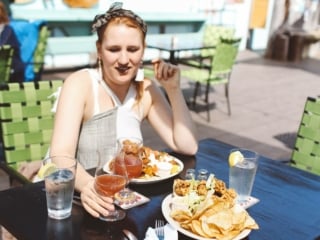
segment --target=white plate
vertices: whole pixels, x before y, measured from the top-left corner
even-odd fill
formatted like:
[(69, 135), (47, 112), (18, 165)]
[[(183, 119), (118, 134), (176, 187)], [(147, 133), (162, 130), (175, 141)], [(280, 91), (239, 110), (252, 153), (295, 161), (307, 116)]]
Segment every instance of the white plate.
[[(130, 180), (130, 183), (135, 184), (148, 184), (157, 182), (165, 180), (173, 177), (179, 174), (180, 174), (184, 167), (184, 165), (182, 161), (173, 156), (169, 155), (170, 158), (176, 161), (179, 166), (179, 170), (176, 173), (161, 177), (159, 176), (154, 176), (146, 178), (134, 178)], [(110, 172), (110, 170), (109, 166), (110, 162), (107, 162), (103, 169), (106, 172)]]
[[(187, 230), (180, 227), (179, 223), (170, 217), (171, 208), (170, 206), (172, 199), (172, 194), (170, 194), (163, 200), (162, 205), (162, 212), (167, 222), (174, 228), (178, 231), (187, 236), (195, 239), (202, 240), (214, 240), (214, 238), (205, 238), (195, 234)], [(248, 236), (251, 231), (250, 229), (244, 229), (239, 235), (232, 239), (235, 240), (240, 240), (247, 236)]]

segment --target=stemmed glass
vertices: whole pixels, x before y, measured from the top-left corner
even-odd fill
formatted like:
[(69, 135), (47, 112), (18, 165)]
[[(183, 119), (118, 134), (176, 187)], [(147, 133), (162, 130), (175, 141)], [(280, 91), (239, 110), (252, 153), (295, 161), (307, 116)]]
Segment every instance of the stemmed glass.
[(121, 172), (123, 168), (118, 167), (117, 161), (118, 157), (119, 156), (124, 157), (124, 161), (126, 169), (128, 180), (126, 186), (123, 190), (119, 192), (119, 196), (123, 202), (124, 201), (132, 200), (135, 198), (135, 194), (127, 187), (130, 182), (132, 178), (135, 178), (140, 176), (142, 171), (142, 161), (140, 157), (140, 149), (142, 146), (142, 141), (141, 139), (133, 138), (120, 138), (117, 142), (117, 146), (118, 150), (117, 152), (117, 156), (115, 160), (115, 164), (114, 168), (116, 173), (123, 174), (122, 172)]
[[(100, 195), (104, 197), (109, 197), (114, 198), (115, 194), (124, 189), (128, 181), (126, 169), (124, 162), (124, 154), (117, 154), (117, 157), (115, 159), (115, 148), (111, 147), (98, 151), (98, 162), (95, 174), (95, 178), (94, 187), (96, 192)], [(111, 222), (121, 220), (126, 216), (126, 212), (120, 209), (116, 209), (113, 211), (109, 211), (109, 216), (100, 216), (101, 221), (102, 220)], [(104, 169), (105, 165), (114, 158), (118, 167), (120, 171), (116, 172), (112, 168), (107, 173)]]

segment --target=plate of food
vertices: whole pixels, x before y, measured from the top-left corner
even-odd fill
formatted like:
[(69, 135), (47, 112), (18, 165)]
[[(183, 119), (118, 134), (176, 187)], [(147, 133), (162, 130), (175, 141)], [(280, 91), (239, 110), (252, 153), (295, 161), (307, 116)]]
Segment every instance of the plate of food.
[[(148, 147), (144, 146), (135, 146), (134, 143), (130, 143), (130, 148), (126, 147), (126, 154), (140, 158), (142, 162), (141, 170), (138, 175), (130, 179), (130, 183), (137, 184), (146, 184), (153, 183), (165, 180), (173, 177), (179, 174), (183, 170), (184, 166), (183, 162), (177, 158), (165, 152), (154, 150)], [(114, 166), (114, 160), (110, 160), (104, 167), (104, 171), (110, 172)]]
[(185, 180), (175, 179), (172, 193), (165, 197), (162, 203), (162, 212), (167, 222), (171, 225), (178, 231), (187, 236), (195, 239), (204, 240), (222, 239), (227, 240), (239, 240), (249, 235), (253, 229), (259, 229), (258, 225), (245, 209), (235, 202), (236, 194), (233, 189), (227, 189), (224, 182), (211, 175), (207, 181)]

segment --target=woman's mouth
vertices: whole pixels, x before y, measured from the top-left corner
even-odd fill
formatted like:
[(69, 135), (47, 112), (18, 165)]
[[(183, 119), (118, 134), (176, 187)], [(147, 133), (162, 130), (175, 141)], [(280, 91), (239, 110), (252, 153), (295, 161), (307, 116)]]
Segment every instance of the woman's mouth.
[(119, 66), (115, 68), (117, 69), (117, 71), (121, 74), (123, 74), (127, 72), (130, 68), (131, 67), (125, 66)]

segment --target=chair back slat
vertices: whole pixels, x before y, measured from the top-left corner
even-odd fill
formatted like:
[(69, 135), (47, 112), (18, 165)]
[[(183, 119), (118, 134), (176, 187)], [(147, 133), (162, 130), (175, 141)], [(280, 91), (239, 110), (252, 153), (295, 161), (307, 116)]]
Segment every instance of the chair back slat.
[(45, 25), (42, 25), (39, 31), (38, 41), (33, 57), (34, 66), (33, 66), (35, 77), (35, 79), (33, 80), (37, 81), (41, 80), (41, 76), (43, 71), (45, 57), (45, 53), (46, 53), (48, 39), (50, 35), (50, 31), (48, 25), (44, 24)]
[(12, 62), (13, 60), (14, 48), (9, 45), (3, 45), (1, 46), (0, 47), (0, 83), (8, 83), (10, 79)]
[(212, 57), (211, 71), (211, 75), (215, 75), (219, 74), (230, 73), (232, 70), (238, 51), (238, 47), (234, 45), (231, 43), (219, 43), (216, 48), (216, 52), (213, 58)]
[(308, 97), (306, 101), (302, 118), (299, 127), (298, 131), (294, 149), (292, 153), (291, 161), (291, 165), (298, 168), (320, 175), (320, 119), (320, 98), (314, 98)]
[[(230, 39), (234, 38), (235, 30), (234, 28), (224, 26), (210, 25), (206, 25), (203, 31), (204, 31), (203, 36), (203, 45), (206, 46), (216, 46), (221, 42), (221, 38)], [(202, 49), (201, 52), (201, 56), (204, 57), (215, 55), (216, 51), (216, 49)]]
[(1, 86), (0, 93), (0, 114), (1, 132), (3, 144), (3, 148), (5, 160), (8, 165), (16, 170), (20, 162), (26, 162), (43, 159), (47, 152), (51, 139), (54, 117), (51, 109), (54, 103), (55, 99), (50, 97), (63, 84), (62, 80), (54, 80), (52, 81), (29, 82), (19, 83), (10, 83), (4, 86)]

